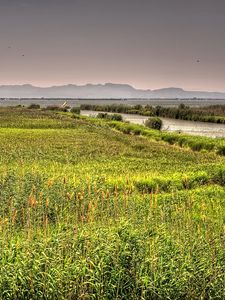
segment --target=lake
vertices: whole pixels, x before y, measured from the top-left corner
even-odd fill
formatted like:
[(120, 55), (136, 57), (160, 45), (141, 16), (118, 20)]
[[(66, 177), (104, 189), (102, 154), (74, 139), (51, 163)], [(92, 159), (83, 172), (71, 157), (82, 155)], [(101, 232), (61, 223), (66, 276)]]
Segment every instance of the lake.
[(78, 106), (82, 104), (92, 104), (96, 105), (113, 104), (138, 105), (136, 104), (158, 106), (156, 105), (164, 106), (173, 107), (177, 106), (182, 103), (188, 106), (192, 107), (196, 107), (212, 105), (218, 104), (219, 105), (225, 105), (225, 100), (219, 99), (129, 99), (125, 100), (119, 99), (24, 99), (8, 99), (4, 100), (0, 99), (0, 106), (11, 106), (22, 105), (27, 106), (33, 103), (39, 104), (43, 107), (50, 105), (62, 105), (66, 100), (68, 105), (72, 107), (74, 106)]

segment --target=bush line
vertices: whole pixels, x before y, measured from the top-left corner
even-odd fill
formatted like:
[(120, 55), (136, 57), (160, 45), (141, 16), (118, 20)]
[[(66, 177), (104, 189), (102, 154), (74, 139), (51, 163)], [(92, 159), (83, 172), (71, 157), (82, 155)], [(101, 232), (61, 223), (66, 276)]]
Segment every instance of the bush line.
[(157, 141), (161, 140), (171, 145), (177, 145), (180, 147), (187, 147), (194, 151), (201, 151), (203, 150), (211, 152), (212, 151), (219, 155), (224, 156), (225, 154), (225, 143), (223, 139), (215, 139), (204, 137), (197, 137), (183, 134), (169, 133), (165, 132), (161, 132), (157, 130), (152, 130), (148, 129), (141, 125), (132, 124), (113, 121), (107, 123), (109, 126), (126, 134), (143, 135), (152, 138)]

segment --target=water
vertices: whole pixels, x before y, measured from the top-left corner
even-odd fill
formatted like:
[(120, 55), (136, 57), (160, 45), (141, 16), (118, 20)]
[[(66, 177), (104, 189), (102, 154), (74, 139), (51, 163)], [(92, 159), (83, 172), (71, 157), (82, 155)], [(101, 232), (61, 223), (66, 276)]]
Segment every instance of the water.
[[(216, 138), (224, 138), (225, 136), (225, 124), (220, 124), (205, 122), (200, 122), (180, 120), (174, 119), (164, 118), (160, 118), (162, 121), (162, 131), (176, 132), (189, 134), (194, 135), (211, 137)], [(149, 117), (138, 115), (124, 114), (120, 114), (122, 115), (124, 120), (136, 124), (144, 125), (144, 123), (148, 118)], [(81, 114), (85, 116), (91, 116), (95, 117), (99, 112), (93, 111), (81, 111)]]
[[(13, 99), (1, 100), (0, 98), (0, 106), (13, 106), (22, 105), (27, 106), (33, 103), (39, 104), (44, 107), (51, 105), (55, 105), (59, 106), (63, 104), (66, 100), (67, 104), (71, 107), (76, 106), (83, 104), (93, 104), (97, 105), (112, 104), (119, 104), (134, 105), (139, 104), (144, 105), (148, 104), (153, 106), (157, 105), (166, 106), (170, 107), (177, 106), (181, 103), (192, 107), (205, 106), (216, 104), (225, 105), (225, 100), (217, 99), (180, 99), (182, 100), (174, 99), (131, 99), (127, 100), (99, 99), (92, 100), (90, 99), (86, 100), (82, 99), (69, 99), (71, 100), (61, 99)], [(217, 138), (215, 137), (225, 138), (225, 124), (220, 124), (201, 122), (197, 122), (180, 120), (161, 118), (163, 122), (162, 130), (165, 131), (176, 132), (180, 132), (195, 135), (212, 137)], [(124, 119), (132, 123), (139, 124), (143, 125), (145, 121), (148, 117), (138, 115), (122, 114)], [(97, 113), (93, 111), (82, 111), (82, 114), (89, 115), (96, 115)]]
[(196, 107), (212, 105), (218, 104), (219, 105), (225, 105), (225, 100), (219, 99), (129, 99), (125, 100), (117, 99), (119, 100), (113, 99), (69, 99), (71, 100), (63, 99), (8, 99), (4, 100), (0, 99), (0, 106), (11, 106), (22, 105), (27, 106), (33, 103), (39, 104), (44, 107), (51, 105), (62, 105), (66, 100), (68, 105), (72, 107), (74, 106), (78, 106), (82, 104), (104, 105), (105, 104), (116, 104), (135, 105), (139, 104), (144, 105), (150, 105), (154, 106), (158, 105), (163, 106), (173, 107), (177, 106), (182, 103), (188, 106), (192, 107)]

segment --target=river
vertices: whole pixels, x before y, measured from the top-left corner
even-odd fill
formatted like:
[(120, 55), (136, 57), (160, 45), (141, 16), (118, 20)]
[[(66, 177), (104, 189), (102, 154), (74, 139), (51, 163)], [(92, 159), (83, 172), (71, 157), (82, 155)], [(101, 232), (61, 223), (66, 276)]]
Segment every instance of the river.
[[(138, 99), (120, 100), (99, 99), (93, 100), (70, 99), (66, 100), (67, 104), (72, 107), (74, 106), (78, 106), (82, 104), (96, 104), (101, 105), (106, 104), (125, 104), (134, 105), (139, 104), (144, 105), (149, 104), (154, 106), (155, 105), (169, 106), (171, 107), (179, 105), (179, 103), (184, 103), (185, 105), (189, 105), (193, 107), (209, 105), (216, 104), (225, 104), (225, 100), (215, 99), (214, 100), (206, 99), (198, 100), (200, 99), (184, 99), (180, 100), (168, 99), (146, 99), (142, 100)], [(161, 118), (163, 123), (162, 127), (162, 131), (179, 132), (185, 133), (193, 135), (205, 136), (217, 138), (225, 138), (225, 124), (220, 124), (205, 122), (199, 122), (180, 120), (164, 118)], [(56, 105), (61, 106), (65, 101), (65, 99), (62, 100), (58, 99), (8, 99), (4, 100), (0, 99), (0, 106), (11, 106), (22, 105), (27, 106), (33, 103), (41, 104), (41, 107), (45, 107), (49, 105)], [(143, 124), (148, 117), (145, 117), (140, 115), (122, 114), (124, 120), (137, 124)], [(82, 111), (82, 115), (95, 115), (99, 112), (91, 111)]]
[[(160, 118), (162, 121), (162, 131), (177, 132), (189, 134), (194, 135), (211, 137), (216, 138), (224, 138), (225, 136), (225, 124), (221, 124), (205, 122), (200, 122), (180, 120), (174, 119), (164, 118)], [(125, 114), (121, 114), (124, 120), (136, 124), (144, 125), (144, 123), (148, 118), (149, 117), (139, 115)], [(83, 110), (82, 112), (81, 110), (81, 115), (94, 117), (100, 112), (93, 111), (89, 111)]]

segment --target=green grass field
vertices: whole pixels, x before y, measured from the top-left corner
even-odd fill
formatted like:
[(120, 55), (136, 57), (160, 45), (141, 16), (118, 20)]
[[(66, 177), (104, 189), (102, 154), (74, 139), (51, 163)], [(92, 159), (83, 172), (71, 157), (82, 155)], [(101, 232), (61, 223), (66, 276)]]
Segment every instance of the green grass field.
[[(131, 125), (127, 124), (102, 121), (45, 111), (22, 109), (0, 108), (0, 293), (0, 299), (225, 299), (225, 157), (214, 150), (222, 146), (225, 141), (184, 136), (185, 143), (173, 143), (165, 138), (166, 134), (151, 130), (145, 131), (140, 125), (128, 131), (121, 129)], [(192, 150), (190, 146), (193, 141), (215, 145)], [(183, 135), (173, 135), (180, 140)]]

